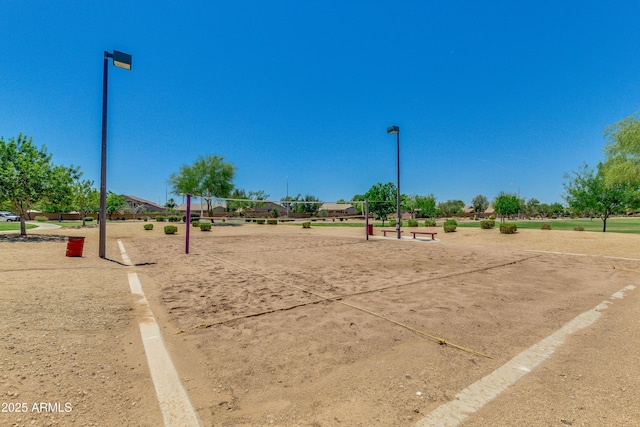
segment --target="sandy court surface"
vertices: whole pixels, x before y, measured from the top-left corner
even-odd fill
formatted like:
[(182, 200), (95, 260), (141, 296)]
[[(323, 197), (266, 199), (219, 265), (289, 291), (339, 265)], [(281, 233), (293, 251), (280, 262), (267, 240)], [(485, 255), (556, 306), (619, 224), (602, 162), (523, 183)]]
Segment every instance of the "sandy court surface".
[[(411, 426), (454, 397), (457, 393), (629, 284), (638, 284), (640, 249), (636, 235), (524, 230), (513, 236), (500, 235), (497, 230), (462, 229), (445, 235), (439, 227), (437, 242), (374, 238), (366, 242), (362, 228), (248, 225), (213, 227), (211, 233), (192, 228), (190, 254), (185, 256), (185, 225), (175, 237), (163, 234), (159, 223), (153, 231), (142, 231), (142, 223), (109, 225), (107, 257), (121, 262), (116, 240), (121, 239), (135, 267), (97, 259), (97, 229), (46, 231), (46, 236), (87, 235), (84, 258), (65, 258), (63, 241), (31, 243), (0, 240), (0, 248), (10, 259), (2, 264), (2, 310), (11, 321), (2, 324), (0, 392), (11, 402), (70, 401), (74, 410), (67, 413), (0, 414), (0, 423), (23, 425), (44, 420), (53, 425), (161, 425), (161, 420), (137, 328), (134, 300), (128, 292), (127, 273), (136, 271), (160, 326), (168, 348), (203, 426)], [(558, 353), (472, 417), (464, 425), (632, 425), (640, 416), (635, 404), (638, 398), (638, 290), (606, 309), (599, 323), (568, 340)], [(598, 403), (604, 389), (615, 405)], [(602, 364), (609, 364), (613, 377), (601, 374)], [(587, 256), (564, 255), (550, 252), (582, 254)]]

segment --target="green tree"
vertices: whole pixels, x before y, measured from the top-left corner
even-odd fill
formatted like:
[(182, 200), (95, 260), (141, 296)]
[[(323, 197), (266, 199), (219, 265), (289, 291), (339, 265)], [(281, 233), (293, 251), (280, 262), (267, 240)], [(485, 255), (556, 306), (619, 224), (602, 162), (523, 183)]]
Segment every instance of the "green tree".
[(212, 155), (205, 157), (199, 157), (192, 166), (182, 165), (178, 173), (172, 174), (169, 179), (169, 183), (172, 187), (173, 194), (185, 194), (190, 193), (196, 196), (201, 197), (206, 201), (208, 214), (212, 216), (212, 200), (215, 198), (228, 198), (234, 187), (232, 182), (235, 174), (235, 168), (231, 163), (225, 162), (223, 156)]
[(513, 215), (517, 214), (520, 210), (520, 200), (517, 195), (502, 192), (494, 199), (493, 205), (495, 212), (501, 216), (501, 221), (504, 222), (504, 218)]
[(93, 187), (93, 181), (89, 180), (80, 181), (79, 179), (76, 179), (71, 188), (72, 208), (80, 214), (82, 221), (82, 225), (85, 226), (85, 218), (88, 213), (92, 213), (98, 211), (100, 207), (100, 195), (98, 190)]
[(293, 212), (298, 213), (305, 213), (311, 215), (317, 215), (321, 204), (318, 198), (314, 196), (308, 194), (303, 197), (299, 193), (296, 197), (291, 200)]
[(464, 202), (459, 200), (447, 200), (449, 201), (439, 203), (437, 207), (440, 212), (445, 215), (453, 215), (458, 214), (462, 212), (464, 206)]
[(177, 207), (177, 203), (176, 202), (173, 198), (169, 198), (166, 202), (165, 204), (165, 208), (166, 208), (168, 213), (173, 214), (176, 207)]
[(604, 135), (607, 142), (605, 149), (606, 160), (602, 168), (604, 173), (605, 184), (610, 185), (628, 183), (640, 184), (640, 118), (636, 113), (610, 126), (605, 130)]
[(534, 198), (530, 198), (524, 205), (524, 212), (529, 216), (534, 217), (539, 214), (541, 213), (540, 210), (541, 206), (539, 200), (538, 200)]
[(482, 195), (476, 195), (472, 200), (472, 205), (477, 216), (481, 213), (485, 211), (489, 206), (489, 202), (486, 196)]
[(432, 217), (437, 214), (436, 199), (433, 193), (425, 196), (415, 195), (415, 205), (418, 212), (418, 216), (423, 218)]
[(40, 204), (43, 211), (50, 212), (58, 212), (58, 221), (62, 221), (62, 217), (63, 213), (70, 212), (73, 208), (73, 202), (72, 189), (75, 180), (79, 179), (82, 174), (77, 167), (72, 166), (68, 168), (60, 165), (54, 165), (52, 171), (49, 184), (51, 188), (47, 195)]
[(234, 189), (230, 196), (231, 199), (237, 199), (235, 200), (226, 200), (226, 208), (227, 212), (234, 212), (241, 209), (254, 208), (264, 206), (265, 202), (260, 202), (260, 201), (269, 199), (269, 195), (264, 190), (250, 191), (249, 190), (248, 195), (244, 189)]
[(607, 184), (602, 163), (600, 163), (596, 170), (585, 164), (577, 172), (573, 172), (573, 176), (565, 176), (568, 181), (564, 183), (565, 193), (565, 199), (570, 207), (574, 212), (591, 216), (598, 216), (603, 222), (603, 232), (606, 232), (606, 222), (610, 215), (624, 212), (626, 208), (637, 206), (638, 202), (638, 197), (636, 186), (627, 182)]
[(25, 218), (33, 205), (42, 201), (56, 189), (53, 178), (55, 165), (51, 161), (52, 155), (47, 153), (45, 145), (39, 149), (33, 145), (32, 138), (20, 133), (17, 138), (11, 138), (7, 141), (0, 137), (0, 198), (9, 201), (20, 218), (20, 235), (26, 235)]
[(106, 210), (109, 216), (109, 220), (112, 220), (112, 216), (114, 212), (118, 212), (122, 211), (128, 207), (125, 198), (110, 191), (109, 191), (107, 195), (106, 202)]
[(360, 194), (356, 194), (358, 195), (354, 195), (351, 199), (351, 203), (354, 205), (357, 214), (362, 215), (365, 213), (365, 202), (364, 204), (365, 199), (364, 195)]
[(382, 220), (382, 224), (384, 227), (384, 222), (388, 215), (396, 211), (397, 209), (396, 186), (390, 182), (383, 184), (379, 182), (374, 185), (365, 193), (364, 197), (369, 200), (369, 211), (374, 214), (376, 218)]

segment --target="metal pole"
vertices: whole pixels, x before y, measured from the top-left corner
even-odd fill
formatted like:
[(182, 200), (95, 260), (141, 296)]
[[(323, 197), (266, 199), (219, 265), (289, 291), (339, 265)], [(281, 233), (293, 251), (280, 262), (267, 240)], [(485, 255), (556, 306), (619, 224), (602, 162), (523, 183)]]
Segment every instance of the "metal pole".
[(369, 206), (368, 199), (366, 199), (365, 202), (365, 228), (366, 240), (369, 240)]
[(191, 195), (189, 192), (187, 195), (187, 202), (185, 223), (186, 229), (186, 245), (185, 254), (189, 254), (190, 237), (191, 219), (190, 221), (191, 201)]
[(397, 239), (401, 239), (401, 232), (400, 228), (401, 220), (401, 212), (400, 189), (400, 132), (398, 129), (397, 136), (397, 219), (396, 223)]
[(101, 172), (100, 195), (99, 228), (99, 258), (106, 258), (106, 161), (107, 127), (107, 104), (108, 82), (108, 58), (112, 56), (106, 51), (104, 51), (103, 87), (103, 99), (102, 122), (102, 135), (101, 158)]

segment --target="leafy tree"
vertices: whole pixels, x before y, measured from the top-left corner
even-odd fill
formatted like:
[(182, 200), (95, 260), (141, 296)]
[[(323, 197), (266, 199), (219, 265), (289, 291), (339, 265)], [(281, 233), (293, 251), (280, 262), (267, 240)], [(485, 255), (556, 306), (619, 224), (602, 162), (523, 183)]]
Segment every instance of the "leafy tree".
[(555, 215), (560, 215), (564, 214), (565, 208), (564, 210), (564, 206), (560, 203), (556, 202), (550, 205), (549, 206), (549, 213)]
[(415, 201), (415, 196), (413, 195), (401, 194), (400, 197), (401, 210), (405, 211), (410, 213), (412, 220), (414, 217), (416, 208)]
[(86, 214), (98, 211), (100, 208), (100, 195), (98, 190), (93, 187), (93, 181), (89, 180), (80, 181), (79, 179), (76, 179), (71, 188), (72, 208), (80, 214), (83, 227), (85, 224), (85, 220)]
[(517, 214), (520, 210), (520, 200), (517, 195), (501, 192), (495, 199), (493, 203), (494, 210), (501, 216), (501, 221), (504, 222), (504, 218), (513, 215)]
[(564, 176), (569, 180), (564, 184), (565, 192), (565, 199), (571, 209), (578, 213), (599, 217), (603, 222), (603, 232), (606, 232), (606, 222), (610, 215), (623, 212), (628, 207), (637, 205), (638, 197), (635, 185), (626, 182), (607, 184), (602, 163), (599, 163), (596, 171), (585, 164), (571, 176)]
[(638, 184), (640, 183), (640, 117), (636, 114), (628, 117), (610, 126), (605, 130), (604, 135), (607, 141), (604, 151), (607, 158), (603, 167), (605, 183), (608, 185), (617, 184), (622, 184), (628, 182)]
[(418, 212), (418, 216), (423, 218), (428, 217), (432, 217), (437, 214), (436, 199), (433, 193), (425, 196), (415, 195), (415, 207)]
[(110, 191), (109, 191), (107, 195), (106, 202), (106, 210), (109, 215), (109, 219), (112, 220), (112, 216), (114, 212), (120, 212), (128, 208), (128, 203), (127, 205), (125, 198)]
[(76, 179), (79, 179), (82, 174), (79, 170), (79, 167), (72, 167), (68, 168), (60, 165), (54, 165), (52, 171), (50, 178), (51, 189), (42, 201), (40, 205), (44, 212), (57, 212), (59, 215), (58, 221), (62, 221), (62, 217), (63, 213), (70, 212), (73, 208), (73, 203), (72, 188)]
[(377, 219), (381, 219), (384, 227), (384, 222), (388, 215), (396, 211), (397, 209), (396, 185), (390, 182), (383, 184), (379, 182), (371, 187), (364, 196), (365, 198), (369, 200), (369, 211), (375, 215)]
[(486, 196), (482, 195), (476, 195), (472, 200), (472, 205), (476, 214), (476, 216), (485, 211), (489, 206), (489, 202)]
[(540, 200), (534, 198), (530, 198), (524, 205), (524, 212), (529, 216), (534, 217), (542, 212), (540, 212), (541, 205), (539, 201)]
[(353, 203), (354, 206), (356, 210), (356, 213), (361, 215), (365, 213), (365, 202), (364, 204), (365, 199), (364, 195), (360, 194), (356, 194), (358, 195), (354, 195), (351, 199), (352, 202), (362, 202), (360, 203)]
[(174, 209), (177, 207), (177, 203), (176, 202), (173, 198), (169, 198), (166, 202), (165, 207), (167, 209), (168, 213), (174, 213)]
[(232, 181), (235, 174), (235, 168), (231, 163), (225, 162), (223, 156), (212, 155), (205, 157), (200, 156), (192, 166), (182, 165), (179, 172), (171, 175), (169, 179), (173, 194), (183, 194), (190, 193), (203, 198), (206, 201), (208, 214), (212, 216), (212, 200), (215, 198), (228, 198), (233, 189), (233, 185)]
[(439, 203), (437, 207), (440, 212), (445, 215), (452, 215), (457, 214), (462, 212), (464, 206), (464, 202), (459, 200), (447, 200), (449, 201)]
[(227, 200), (226, 204), (228, 212), (233, 212), (241, 209), (261, 207), (266, 203), (258, 201), (269, 199), (269, 195), (263, 190), (253, 191), (249, 191), (247, 195), (244, 189), (234, 189), (230, 197), (232, 199), (239, 199), (237, 200)]
[(55, 165), (51, 161), (52, 154), (48, 154), (44, 146), (39, 149), (34, 146), (31, 138), (20, 133), (17, 138), (10, 138), (8, 142), (0, 137), (0, 198), (9, 201), (20, 218), (20, 235), (26, 235), (25, 219), (32, 206), (50, 196), (55, 191), (54, 176)]
[(304, 213), (312, 215), (316, 215), (318, 212), (321, 204), (318, 198), (314, 196), (308, 194), (303, 197), (299, 193), (296, 197), (291, 200), (294, 213)]

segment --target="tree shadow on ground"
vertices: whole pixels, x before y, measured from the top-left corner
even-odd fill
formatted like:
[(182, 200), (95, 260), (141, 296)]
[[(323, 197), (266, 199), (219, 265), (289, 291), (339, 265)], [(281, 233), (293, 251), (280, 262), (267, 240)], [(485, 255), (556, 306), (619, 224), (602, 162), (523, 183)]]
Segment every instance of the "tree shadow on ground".
[(24, 242), (32, 243), (49, 242), (66, 242), (69, 237), (78, 237), (76, 236), (50, 235), (46, 234), (29, 234), (25, 235), (15, 234), (0, 234), (0, 243), (5, 242), (9, 243)]

